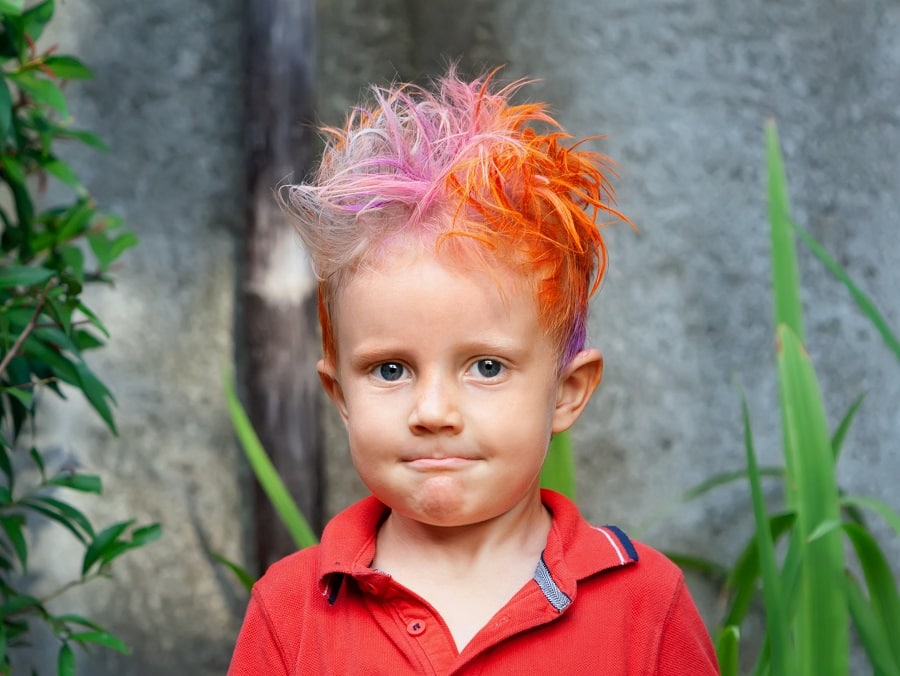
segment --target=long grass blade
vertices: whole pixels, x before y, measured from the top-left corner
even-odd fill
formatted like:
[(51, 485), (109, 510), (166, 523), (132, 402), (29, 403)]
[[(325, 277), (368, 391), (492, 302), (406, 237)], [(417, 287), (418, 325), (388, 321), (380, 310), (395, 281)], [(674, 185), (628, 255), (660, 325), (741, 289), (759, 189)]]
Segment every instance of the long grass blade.
[(742, 394), (742, 407), (747, 464), (756, 528), (757, 545), (763, 584), (763, 593), (766, 615), (767, 630), (766, 634), (771, 648), (771, 673), (775, 676), (794, 676), (790, 651), (787, 617), (771, 532), (758, 470), (746, 398)]
[(832, 450), (835, 462), (839, 459), (845, 437), (866, 394), (860, 394), (853, 402), (839, 424), (832, 436), (831, 441)]
[(738, 676), (739, 660), (738, 648), (740, 632), (738, 626), (730, 625), (723, 629), (716, 643), (716, 650), (721, 676)]
[(768, 181), (768, 204), (772, 257), (773, 288), (775, 311), (775, 325), (785, 324), (790, 327), (803, 343), (804, 337), (803, 318), (796, 258), (796, 251), (793, 231), (791, 223), (791, 211), (787, 188), (787, 181), (775, 122), (771, 121), (766, 126), (766, 138)]
[(895, 662), (891, 647), (891, 639), (885, 633), (884, 628), (876, 617), (874, 611), (863, 594), (857, 582), (851, 575), (847, 573), (846, 585), (848, 596), (848, 604), (853, 622), (873, 669), (874, 676), (900, 676), (900, 669)]
[(874, 511), (884, 519), (899, 536), (900, 534), (900, 515), (885, 503), (876, 499), (862, 496), (842, 496), (842, 503), (845, 505), (850, 505)]
[[(869, 601), (879, 628), (887, 636), (900, 630), (900, 596), (897, 589), (897, 583), (887, 559), (877, 542), (869, 531), (854, 524), (844, 524), (844, 529), (855, 550), (863, 572), (868, 590)], [(894, 640), (888, 642), (894, 665), (900, 669), (900, 641)]]
[[(725, 592), (733, 596), (722, 623), (723, 626), (742, 624), (750, 608), (753, 601), (758, 595), (758, 581), (760, 577), (760, 560), (758, 544), (758, 538), (754, 535), (747, 543), (735, 563), (726, 581), (724, 588)], [(769, 522), (771, 535), (773, 542), (777, 542), (792, 526), (797, 516), (792, 512), (783, 512), (770, 517)]]
[(872, 300), (861, 290), (842, 267), (814, 237), (795, 224), (794, 229), (799, 236), (813, 253), (823, 264), (829, 272), (845, 286), (859, 308), (873, 324), (887, 346), (893, 353), (897, 360), (900, 361), (900, 339), (893, 333), (884, 317), (877, 308)]
[(223, 387), (229, 412), (234, 429), (247, 458), (259, 482), (298, 548), (304, 548), (317, 543), (317, 538), (300, 511), (278, 474), (257, 436), (248, 417), (237, 396), (230, 378), (226, 376), (223, 380)]
[(847, 673), (849, 662), (849, 641), (846, 627), (849, 620), (846, 595), (843, 591), (844, 577), (844, 555), (840, 530), (832, 530), (810, 542), (806, 540), (822, 523), (840, 520), (840, 506), (831, 445), (820, 389), (811, 363), (797, 335), (787, 325), (779, 325), (777, 332), (779, 380), (786, 441), (785, 454), (790, 457), (788, 481), (795, 493), (794, 505), (798, 515), (802, 568), (796, 632), (801, 674), (812, 676), (842, 675)]

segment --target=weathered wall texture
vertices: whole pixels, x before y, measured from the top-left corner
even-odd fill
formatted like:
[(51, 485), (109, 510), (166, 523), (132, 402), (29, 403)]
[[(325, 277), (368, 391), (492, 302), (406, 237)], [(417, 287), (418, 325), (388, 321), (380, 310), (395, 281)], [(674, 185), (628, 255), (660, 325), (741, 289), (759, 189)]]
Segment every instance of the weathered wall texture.
[[(780, 125), (796, 218), (828, 247), (877, 302), (894, 328), (900, 327), (900, 239), (897, 234), (900, 163), (900, 4), (882, 1), (592, 0), (453, 2), (446, 0), (321, 0), (320, 112), (324, 121), (335, 123), (366, 82), (421, 77), (457, 55), (467, 65), (506, 63), (505, 76), (541, 77), (531, 95), (552, 101), (561, 120), (577, 135), (608, 134), (598, 147), (620, 161), (619, 202), (640, 232), (617, 226), (609, 231), (612, 269), (593, 316), (592, 342), (606, 355), (606, 379), (575, 433), (581, 470), (580, 503), (592, 520), (618, 523), (655, 544), (730, 560), (750, 528), (746, 494), (735, 486), (653, 518), (666, 503), (711, 473), (743, 465), (737, 376), (746, 392), (763, 461), (777, 461), (780, 438), (774, 369), (762, 143), (763, 124), (771, 117)], [(111, 347), (96, 365), (118, 395), (121, 438), (112, 441), (87, 415), (59, 415), (59, 444), (107, 479), (108, 507), (165, 523), (166, 538), (120, 566), (116, 583), (102, 583), (76, 598), (115, 625), (135, 647), (133, 659), (98, 659), (82, 671), (91, 674), (223, 673), (243, 601), (207, 556), (208, 547), (240, 558), (248, 535), (241, 490), (246, 485), (220, 398), (219, 373), (230, 356), (234, 234), (240, 214), (240, 2), (94, 0), (64, 5), (63, 42), (95, 67), (98, 78), (72, 91), (80, 124), (103, 132), (115, 152), (78, 164), (100, 201), (121, 213), (142, 238), (142, 247), (129, 255), (117, 288), (97, 300), (114, 333)], [(900, 368), (839, 286), (801, 249), (810, 348), (834, 423), (860, 392), (868, 393), (840, 462), (841, 482), (848, 490), (878, 497), (900, 509), (894, 485), (900, 473)], [(360, 493), (332, 418), (328, 510), (334, 512)], [(709, 619), (717, 613), (709, 590), (695, 580), (694, 588)], [(891, 560), (900, 561), (897, 539), (889, 540)]]
[[(119, 214), (141, 239), (140, 246), (125, 256), (114, 289), (95, 294), (95, 307), (111, 331), (110, 347), (99, 352), (91, 363), (117, 396), (120, 437), (112, 438), (77, 398), (44, 414), (57, 423), (45, 436), (103, 478), (106, 496), (81, 501), (103, 526), (127, 516), (164, 523), (164, 539), (116, 563), (116, 581), (99, 581), (69, 596), (59, 608), (81, 607), (84, 613), (115, 629), (135, 650), (130, 658), (106, 650), (81, 660), (80, 673), (92, 675), (223, 674), (245, 600), (209, 553), (210, 549), (241, 560), (249, 516), (243, 512), (243, 472), (222, 401), (220, 376), (232, 357), (233, 248), (241, 213), (241, 26), (239, 1), (203, 0), (197, 2), (98, 0), (86, 3), (59, 3), (55, 40), (94, 68), (96, 79), (68, 87), (77, 124), (101, 133), (114, 150), (109, 154), (73, 152), (73, 160), (100, 204)], [(59, 578), (76, 574), (79, 561), (66, 533), (44, 546)]]

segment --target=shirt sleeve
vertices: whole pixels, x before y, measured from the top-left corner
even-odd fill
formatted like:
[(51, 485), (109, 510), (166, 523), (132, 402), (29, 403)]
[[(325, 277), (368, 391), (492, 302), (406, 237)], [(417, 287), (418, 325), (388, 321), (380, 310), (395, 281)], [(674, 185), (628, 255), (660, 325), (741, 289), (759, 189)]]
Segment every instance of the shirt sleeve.
[(269, 676), (288, 676), (289, 672), (284, 651), (275, 632), (263, 602), (256, 589), (254, 588), (234, 650), (227, 676), (258, 676), (262, 674)]
[(715, 652), (707, 630), (682, 577), (669, 609), (661, 635), (656, 676), (680, 676), (684, 674), (695, 676), (716, 676), (720, 673)]

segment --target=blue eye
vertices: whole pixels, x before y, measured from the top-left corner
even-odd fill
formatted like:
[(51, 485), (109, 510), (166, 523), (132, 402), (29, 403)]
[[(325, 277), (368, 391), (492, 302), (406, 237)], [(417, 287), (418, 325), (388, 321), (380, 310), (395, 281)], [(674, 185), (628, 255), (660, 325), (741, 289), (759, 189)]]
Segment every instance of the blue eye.
[(503, 371), (504, 367), (502, 363), (495, 359), (479, 359), (475, 365), (479, 376), (486, 378), (495, 378)]
[(383, 380), (393, 382), (398, 380), (403, 377), (405, 368), (401, 364), (394, 362), (387, 362), (378, 366), (378, 373)]

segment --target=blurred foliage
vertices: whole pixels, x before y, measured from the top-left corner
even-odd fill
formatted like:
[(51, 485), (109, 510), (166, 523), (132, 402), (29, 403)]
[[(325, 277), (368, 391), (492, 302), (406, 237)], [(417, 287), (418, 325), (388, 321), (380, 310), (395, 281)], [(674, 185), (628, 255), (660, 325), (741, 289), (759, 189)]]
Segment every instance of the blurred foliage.
[[(57, 673), (75, 674), (75, 647), (101, 646), (124, 652), (129, 650), (119, 638), (90, 619), (74, 613), (56, 613), (57, 597), (69, 589), (110, 574), (110, 566), (119, 556), (160, 537), (159, 524), (139, 526), (129, 519), (99, 529), (70, 501), (75, 493), (102, 494), (100, 477), (80, 472), (72, 463), (52, 468), (49, 453), (33, 443), (39, 425), (38, 393), (46, 391), (65, 399), (66, 391), (79, 391), (111, 432), (116, 433), (111, 392), (86, 364), (84, 353), (102, 346), (108, 334), (100, 318), (84, 304), (81, 294), (87, 285), (111, 283), (110, 270), (121, 254), (138, 242), (134, 234), (122, 228), (119, 219), (100, 212), (75, 172), (57, 153), (58, 142), (70, 141), (105, 150), (106, 145), (93, 133), (72, 127), (62, 87), (67, 80), (91, 78), (91, 71), (77, 58), (37, 48), (37, 43), (55, 13), (54, 1), (48, 0), (25, 8), (24, 0), (0, 0), (0, 141), (0, 416), (0, 674), (12, 674), (17, 648), (29, 645), (36, 625), (43, 623), (59, 641)], [(78, 577), (41, 598), (31, 595), (24, 576), (37, 572), (28, 567), (32, 527), (41, 520), (66, 529), (84, 548)], [(50, 180), (57, 180), (72, 197), (69, 203), (42, 209), (38, 202)]]
[[(822, 393), (804, 343), (804, 327), (795, 244), (798, 235), (848, 291), (900, 361), (899, 343), (874, 305), (820, 244), (792, 222), (782, 155), (775, 126), (769, 124), (766, 137), (769, 186), (769, 208), (776, 335), (776, 358), (783, 437), (781, 468), (759, 468), (746, 401), (742, 402), (747, 467), (711, 477), (683, 497), (694, 500), (715, 488), (743, 479), (748, 481), (756, 530), (731, 566), (702, 558), (669, 554), (682, 566), (721, 577), (726, 610), (715, 637), (723, 676), (737, 675), (740, 631), (754, 602), (761, 597), (766, 619), (762, 648), (756, 657), (752, 674), (828, 676), (849, 674), (851, 623), (877, 676), (900, 676), (900, 598), (891, 567), (862, 510), (874, 512), (900, 535), (900, 515), (887, 504), (870, 498), (847, 495), (839, 489), (836, 466), (846, 435), (864, 398), (857, 397), (833, 432), (829, 434)], [(761, 486), (764, 475), (781, 479), (786, 506), (771, 514)], [(861, 571), (861, 580), (852, 571)]]

